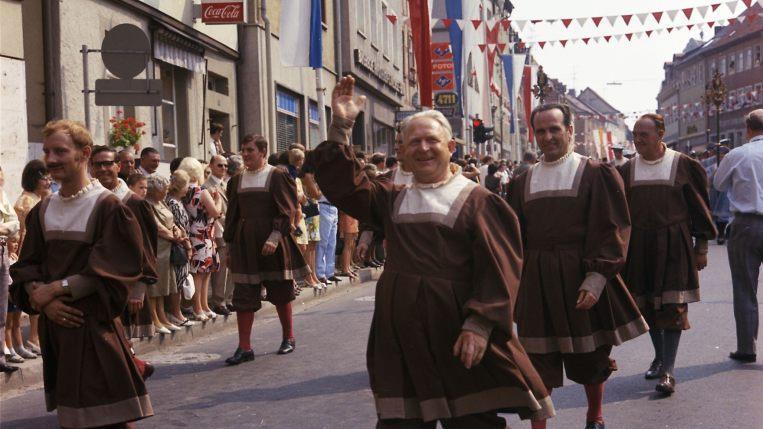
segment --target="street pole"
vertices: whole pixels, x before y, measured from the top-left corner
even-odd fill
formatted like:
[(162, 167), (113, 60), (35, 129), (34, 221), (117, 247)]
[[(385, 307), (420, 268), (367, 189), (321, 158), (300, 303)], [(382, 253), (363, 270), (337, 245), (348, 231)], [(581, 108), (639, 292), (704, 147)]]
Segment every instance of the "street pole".
[(86, 45), (82, 45), (81, 52), (83, 56), (83, 83), (84, 105), (85, 126), (89, 131), (90, 127), (90, 106), (89, 104), (90, 92), (88, 84), (89, 79), (88, 66), (88, 55), (89, 51)]
[[(315, 68), (316, 79), (316, 83), (317, 105), (319, 117), (319, 129), (321, 137), (321, 141), (327, 141), (327, 121), (324, 103), (325, 88), (323, 84), (322, 72), (322, 68)], [(309, 141), (308, 144), (309, 147)]]

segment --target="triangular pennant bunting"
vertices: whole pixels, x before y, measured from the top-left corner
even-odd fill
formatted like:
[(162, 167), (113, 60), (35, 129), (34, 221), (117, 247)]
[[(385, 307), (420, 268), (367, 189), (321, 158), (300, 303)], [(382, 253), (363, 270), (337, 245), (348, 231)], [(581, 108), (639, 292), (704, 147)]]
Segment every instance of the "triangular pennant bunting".
[(503, 19), (501, 22), (501, 24), (503, 28), (504, 31), (508, 31), (508, 29), (510, 25), (511, 21), (507, 19)]
[(637, 19), (639, 20), (641, 24), (645, 24), (646, 20), (649, 15), (648, 13), (642, 13), (640, 14), (636, 14)]
[(713, 4), (711, 5), (711, 9), (714, 13), (720, 5), (720, 3), (715, 3), (717, 4)]
[(672, 24), (673, 23), (678, 12), (678, 10), (668, 10), (670, 11), (666, 11), (666, 13), (668, 16), (668, 17)]
[(706, 15), (709, 8), (709, 6), (701, 6), (696, 8), (698, 12), (702, 19), (704, 19)]
[(611, 26), (614, 26), (614, 24), (618, 17), (618, 15), (615, 15), (611, 16), (607, 16), (607, 19)]
[(672, 33), (672, 32), (674, 29), (674, 27), (668, 27), (667, 29), (668, 33)]
[(729, 18), (728, 21), (728, 25), (732, 25), (736, 23), (737, 21), (737, 19), (735, 18)]
[(691, 19), (692, 13), (693, 15), (694, 8), (684, 8), (682, 10), (687, 19)]
[(572, 19), (562, 19), (562, 23), (564, 24), (565, 28), (568, 28), (570, 24), (572, 21)]
[(633, 33), (629, 33), (625, 34), (625, 35), (628, 40), (629, 41), (630, 41), (633, 35)]
[(653, 32), (653, 30), (648, 30), (645, 32), (647, 37), (650, 37)]
[(653, 12), (652, 15), (657, 23), (659, 24), (663, 14), (663, 12)]
[(577, 18), (576, 20), (578, 24), (581, 28), (584, 27), (585, 24), (588, 19), (589, 18)]
[(392, 14), (387, 14), (386, 16), (393, 25), (396, 24), (397, 18), (397, 16)]
[(758, 15), (754, 14), (750, 13), (752, 14), (747, 15), (748, 18), (747, 19), (748, 24), (751, 24), (756, 18), (757, 20)]
[(541, 41), (537, 43), (541, 49), (543, 49), (546, 43), (545, 41)]
[(441, 19), (441, 21), (446, 28), (449, 28), (452, 24), (453, 19)]
[(537, 19), (529, 21), (533, 24), (537, 24), (538, 23), (543, 22), (543, 19)]
[(689, 30), (691, 30), (694, 26), (694, 24), (690, 24), (685, 27)]
[(730, 1), (725, 3), (726, 6), (732, 14), (734, 14), (736, 9), (737, 1), (735, 0), (734, 1)]
[(479, 28), (482, 23), (482, 20), (471, 20), (472, 23), (476, 31)]
[(627, 14), (629, 15), (623, 15), (621, 16), (623, 20), (626, 25), (629, 25), (629, 23), (633, 15), (631, 14)]
[(486, 47), (486, 44), (478, 44), (478, 46), (481, 52), (484, 52)]
[(609, 42), (612, 37), (611, 35), (605, 35), (607, 36), (603, 36), (606, 41)]
[(498, 42), (497, 47), (500, 51), (502, 54), (505, 51), (506, 43), (499, 43)]
[(603, 18), (604, 17), (593, 17), (592, 20), (594, 23), (596, 27), (598, 27), (600, 23)]
[(742, 0), (745, 5), (747, 8), (751, 7), (752, 1), (753, 0)]
[(586, 37), (588, 38), (584, 38), (582, 39), (585, 44), (588, 45), (590, 38), (591, 37)]
[(745, 21), (746, 17), (747, 16), (741, 15), (737, 18), (737, 20), (738, 22), (743, 23)]
[(568, 41), (569, 40), (561, 40), (559, 41), (563, 47), (565, 47)]

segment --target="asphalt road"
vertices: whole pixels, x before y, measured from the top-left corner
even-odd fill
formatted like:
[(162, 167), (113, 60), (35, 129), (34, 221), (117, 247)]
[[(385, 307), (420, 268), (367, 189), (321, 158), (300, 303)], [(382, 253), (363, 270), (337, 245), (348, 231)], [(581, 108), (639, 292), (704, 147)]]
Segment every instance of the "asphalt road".
[[(365, 368), (365, 347), (373, 306), (373, 283), (367, 283), (310, 304), (295, 314), (296, 352), (285, 357), (274, 354), (280, 342), (280, 327), (276, 318), (266, 318), (255, 322), (256, 361), (235, 367), (225, 367), (222, 361), (235, 349), (237, 338), (235, 333), (209, 338), (165, 352), (149, 353), (146, 358), (157, 364), (157, 372), (148, 384), (156, 416), (139, 423), (140, 428), (351, 428), (373, 428), (375, 416)], [(643, 379), (643, 372), (652, 359), (651, 345), (647, 334), (614, 350), (620, 368), (607, 383), (604, 412), (608, 428), (714, 428), (763, 429), (763, 406), (758, 405), (763, 395), (763, 364), (741, 365), (727, 359), (727, 354), (735, 345), (730, 279), (725, 248), (711, 245), (710, 266), (701, 273), (703, 302), (690, 305), (690, 319), (694, 328), (684, 334), (677, 362), (678, 393), (667, 399), (659, 398), (653, 390), (654, 382)], [(0, 410), (0, 428), (5, 429), (56, 427), (55, 415), (45, 413), (42, 392), (38, 389), (3, 401)], [(580, 428), (584, 426), (586, 402), (582, 387), (572, 384), (553, 391), (557, 415), (549, 424), (549, 428)], [(529, 423), (507, 416), (511, 427), (529, 427)]]

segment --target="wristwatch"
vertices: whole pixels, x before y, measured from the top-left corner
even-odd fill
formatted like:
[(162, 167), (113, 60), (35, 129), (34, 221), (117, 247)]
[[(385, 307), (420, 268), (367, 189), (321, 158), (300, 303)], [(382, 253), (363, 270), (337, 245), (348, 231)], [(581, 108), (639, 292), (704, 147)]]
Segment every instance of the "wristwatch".
[(68, 280), (67, 278), (61, 280), (61, 287), (63, 291), (67, 294), (69, 293), (70, 289), (70, 288)]

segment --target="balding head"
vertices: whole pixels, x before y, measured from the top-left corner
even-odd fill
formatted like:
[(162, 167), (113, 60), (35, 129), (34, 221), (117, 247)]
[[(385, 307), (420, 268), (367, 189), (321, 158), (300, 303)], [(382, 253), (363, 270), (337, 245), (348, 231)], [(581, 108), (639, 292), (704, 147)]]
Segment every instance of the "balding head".
[(211, 174), (219, 179), (223, 179), (227, 171), (228, 166), (226, 158), (220, 155), (214, 155), (210, 160), (209, 169), (210, 167)]
[(757, 109), (752, 111), (745, 117), (745, 121), (747, 133), (748, 140), (756, 136), (763, 135), (763, 109)]

